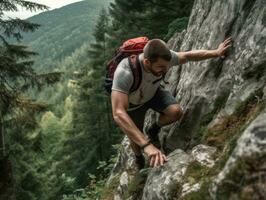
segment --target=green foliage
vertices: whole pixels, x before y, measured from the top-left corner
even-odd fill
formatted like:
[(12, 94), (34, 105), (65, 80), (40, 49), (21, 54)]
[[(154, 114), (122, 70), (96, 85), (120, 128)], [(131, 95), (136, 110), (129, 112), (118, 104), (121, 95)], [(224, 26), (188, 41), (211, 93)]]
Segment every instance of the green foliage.
[(219, 96), (218, 94), (218, 96), (214, 101), (213, 106), (213, 110), (209, 113), (208, 113), (202, 117), (201, 121), (200, 122), (200, 126), (205, 126), (209, 124), (213, 118), (225, 105), (230, 94), (230, 90), (223, 90)]
[[(69, 86), (68, 91), (72, 91), (70, 96), (67, 97), (61, 120), (60, 119), (64, 137), (57, 143), (57, 149), (53, 151), (57, 164), (53, 170), (59, 176), (63, 173), (70, 175), (75, 178), (72, 186), (76, 188), (85, 188), (88, 183), (87, 174), (95, 174), (95, 177), (90, 176), (90, 192), (86, 190), (86, 194), (92, 196), (101, 195), (97, 188), (101, 188), (103, 183), (98, 180), (99, 174), (102, 176), (107, 175), (113, 166), (106, 162), (113, 153), (112, 145), (120, 141), (123, 135), (117, 132), (111, 119), (112, 119), (109, 97), (105, 93), (102, 87), (103, 78), (105, 71), (104, 64), (106, 57), (104, 53), (106, 51), (105, 40), (97, 41), (106, 37), (106, 29), (108, 22), (107, 17), (104, 13), (107, 11), (102, 10), (94, 33), (97, 43), (93, 43), (89, 48), (89, 53), (90, 61), (83, 65), (82, 69), (75, 76), (71, 77), (71, 81), (78, 84)], [(53, 189), (54, 191), (50, 196), (50, 198), (58, 197), (64, 193), (66, 198), (79, 198), (84, 194), (79, 190), (72, 194), (67, 190)], [(61, 183), (55, 182), (59, 184), (53, 184), (56, 188), (60, 187)], [(99, 166), (96, 165), (101, 159)]]
[(206, 176), (208, 173), (208, 171), (209, 167), (203, 166), (197, 161), (193, 161), (188, 167), (186, 171), (185, 178), (186, 176), (187, 181), (191, 183), (196, 183), (193, 181), (206, 177)]
[[(0, 49), (1, 61), (1, 76), (10, 78), (9, 86), (18, 86), (32, 98), (47, 101), (50, 105), (33, 103), (26, 98), (21, 99), (18, 105), (32, 111), (26, 115), (21, 115), (12, 122), (23, 125), (13, 130), (9, 129), (8, 140), (14, 168), (17, 194), (21, 200), (27, 199), (96, 199), (108, 194), (110, 198), (111, 192), (115, 190), (119, 182), (119, 176), (115, 177), (108, 188), (103, 187), (116, 159), (108, 160), (115, 151), (111, 147), (121, 141), (123, 135), (113, 123), (110, 99), (103, 89), (102, 85), (105, 74), (105, 65), (107, 61), (122, 41), (131, 37), (146, 35), (151, 38), (156, 37), (163, 38), (166, 34), (170, 37), (168, 26), (171, 28), (170, 32), (185, 27), (185, 20), (172, 22), (177, 18), (188, 17), (193, 1), (166, 1), (158, 0), (151, 2), (141, 0), (133, 1), (116, 0), (110, 7), (110, 14), (101, 7), (106, 6), (110, 1), (101, 0), (96, 2), (92, 1), (83, 1), (63, 8), (37, 15), (28, 20), (32, 23), (32, 27), (28, 24), (23, 27), (24, 21), (15, 20), (4, 23), (7, 28), (6, 34), (20, 40), (24, 35), (24, 40), (33, 50), (29, 50), (21, 44), (9, 45), (3, 41)], [(33, 34), (21, 34), (14, 32), (11, 25), (19, 25), (25, 31), (33, 30), (33, 25), (37, 23), (43, 25)], [(47, 109), (48, 105), (50, 112), (38, 116), (39, 125), (35, 120), (28, 120), (34, 118), (33, 111)], [(58, 80), (59, 71), (65, 71), (61, 81), (53, 87), (42, 87), (44, 83), (51, 84)], [(39, 56), (35, 63), (30, 60), (21, 61), (37, 54), (32, 51), (38, 51)], [(0, 109), (6, 112), (15, 104), (2, 104)], [(52, 69), (55, 73), (45, 74), (38, 74), (29, 66), (33, 66), (39, 72), (44, 72)], [(6, 127), (11, 127), (11, 119), (5, 121)], [(1, 3), (2, 8), (8, 8), (7, 4)], [(5, 55), (10, 55), (6, 61), (2, 59)], [(18, 73), (18, 79), (14, 76), (13, 72)], [(32, 133), (28, 130), (38, 127)], [(7, 103), (8, 99), (0, 99)], [(25, 1), (15, 1), (19, 4), (23, 2)], [(27, 8), (33, 9), (32, 4)], [(10, 37), (8, 41), (15, 41)], [(19, 97), (10, 95), (6, 97)], [(99, 9), (103, 10), (98, 15)], [(39, 94), (39, 89), (43, 90)], [(90, 28), (95, 25), (94, 29)]]
[(104, 9), (102, 9), (98, 17), (98, 21), (97, 22), (94, 30), (93, 35), (96, 41), (96, 42), (101, 43), (101, 42), (105, 42), (105, 34), (107, 33), (108, 29), (108, 14), (106, 10)]
[[(82, 163), (84, 167), (80, 167), (73, 165), (78, 175), (77, 182), (80, 186), (84, 186), (87, 180), (83, 178), (85, 174), (90, 171), (91, 173), (95, 172), (97, 166), (93, 163), (98, 160), (106, 160), (113, 153), (110, 150), (113, 144), (117, 143), (121, 138), (123, 134), (118, 134), (111, 119), (112, 119), (109, 96), (108, 98), (105, 93), (102, 86), (105, 69), (103, 66), (107, 59), (105, 54), (106, 48), (105, 40), (97, 41), (100, 39), (105, 38), (108, 22), (107, 17), (103, 9), (101, 14), (100, 12), (98, 23), (94, 33), (97, 43), (93, 43), (89, 51), (90, 62), (83, 68), (81, 76), (77, 80), (79, 83), (79, 89), (77, 93), (74, 97), (78, 99), (73, 105), (73, 130), (69, 130), (72, 132), (76, 132), (76, 135), (68, 134), (65, 142), (70, 150), (69, 155), (74, 159), (76, 159), (76, 154), (80, 151), (80, 160), (76, 163)], [(87, 146), (91, 148), (80, 149), (79, 146)], [(68, 142), (69, 141), (75, 141), (75, 144)]]
[[(110, 1), (106, 0), (90, 1), (86, 0), (68, 5), (68, 6), (47, 12), (31, 17), (28, 19), (30, 22), (37, 23), (42, 25), (36, 32), (24, 34), (24, 42), (30, 46), (34, 51), (38, 51), (39, 55), (36, 61), (35, 68), (40, 71), (50, 71), (58, 67), (61, 61), (70, 56), (75, 50), (79, 48), (86, 43), (90, 43), (94, 41), (93, 34), (93, 28), (96, 24), (96, 19), (100, 10), (108, 5)], [(77, 67), (78, 65), (74, 66)]]
[(43, 133), (44, 141), (42, 145), (43, 145), (43, 150), (45, 155), (50, 156), (51, 156), (57, 147), (57, 144), (59, 140), (60, 142), (62, 136), (61, 131), (62, 133), (62, 126), (60, 123), (59, 119), (51, 112), (47, 112), (42, 116), (41, 123), (41, 130)]
[(130, 196), (134, 196), (136, 198), (141, 194), (145, 184), (148, 174), (150, 170), (149, 168), (145, 168), (147, 169), (143, 169), (136, 174), (135, 175), (131, 181), (130, 181), (128, 185), (128, 189), (126, 193), (125, 194), (124, 198), (126, 199), (130, 197)]
[(202, 117), (196, 134), (193, 139), (194, 139), (195, 143), (206, 142), (211, 145), (215, 145), (219, 148), (223, 148), (224, 144), (228, 137), (232, 137), (239, 132), (246, 126), (245, 124), (247, 120), (246, 118), (253, 117), (265, 106), (265, 103), (261, 100), (263, 95), (262, 88), (260, 88), (255, 91), (245, 100), (237, 104), (234, 112), (232, 116), (228, 116), (221, 119), (221, 123), (212, 129), (207, 129), (206, 126), (212, 121), (214, 116), (223, 108), (227, 100), (230, 93), (228, 90), (223, 91), (215, 100), (213, 106), (213, 110)]
[(182, 200), (211, 200), (211, 198), (209, 194), (209, 189), (211, 185), (212, 182), (213, 181), (207, 178), (201, 183), (201, 187), (199, 191), (193, 192), (190, 193), (185, 196), (185, 197), (179, 199)]
[[(243, 101), (238, 103), (235, 108), (234, 112), (231, 116), (227, 116), (221, 119), (219, 124), (209, 129), (203, 127), (202, 125), (199, 132), (201, 136), (201, 142), (216, 146), (220, 149), (223, 149), (225, 145), (231, 139), (235, 139), (235, 137), (239, 135), (247, 125), (247, 122), (255, 118), (262, 109), (265, 108), (266, 102), (262, 98), (263, 95), (262, 88), (259, 89), (250, 94), (250, 96)], [(224, 99), (228, 99), (226, 98), (220, 98), (223, 99), (219, 102), (224, 102)]]
[(226, 175), (225, 180), (221, 184), (219, 188), (217, 196), (218, 196), (217, 200), (236, 199), (251, 200), (256, 200), (263, 199), (265, 196), (262, 194), (265, 193), (265, 187), (263, 190), (263, 183), (265, 183), (265, 178), (261, 174), (263, 173), (264, 167), (266, 163), (266, 154), (260, 155), (253, 155), (252, 157), (248, 156), (243, 157), (238, 159), (233, 169)]
[(118, 158), (114, 156), (116, 155), (112, 155), (110, 159), (106, 162), (107, 161), (99, 161), (97, 169), (99, 171), (98, 175), (93, 175), (95, 174), (88, 173), (88, 179), (89, 185), (84, 188), (81, 188), (76, 190), (71, 194), (67, 195), (63, 195), (63, 200), (86, 200), (90, 199), (91, 200), (104, 199), (108, 199), (106, 195), (110, 195), (110, 191), (112, 195), (112, 193), (116, 188), (118, 186), (119, 180), (119, 174), (111, 179), (109, 186), (105, 186), (108, 179), (108, 177), (117, 159)]
[[(262, 97), (261, 89), (258, 89), (245, 100), (237, 105), (234, 113), (230, 116), (224, 118), (215, 126), (211, 128), (202, 127), (201, 132), (201, 142), (210, 145), (218, 146), (218, 152), (214, 156), (217, 160), (212, 168), (205, 167), (196, 162), (192, 162), (187, 168), (185, 176), (185, 182), (194, 183), (200, 183), (201, 187), (199, 191), (191, 193), (182, 198), (182, 200), (211, 199), (209, 192), (210, 184), (212, 180), (224, 167), (229, 157), (236, 146), (238, 138), (252, 120), (265, 108), (266, 102), (261, 99)], [(248, 191), (253, 187), (247, 176), (243, 181), (243, 174), (246, 175), (251, 173), (252, 163), (256, 162), (253, 160), (244, 158), (245, 162), (239, 161), (235, 168), (229, 177), (229, 181), (226, 181), (220, 192), (218, 199), (252, 199)], [(253, 165), (256, 166), (261, 166), (258, 163)], [(259, 181), (254, 184), (255, 185), (259, 185)], [(254, 198), (259, 199), (259, 195)], [(262, 168), (257, 167), (258, 171)], [(255, 160), (263, 160), (263, 158), (259, 159)], [(240, 181), (242, 185), (239, 186)], [(265, 158), (265, 155), (261, 156)]]
[(187, 24), (188, 26), (189, 17), (181, 17), (183, 18), (178, 18), (171, 22), (168, 27), (168, 32), (165, 37), (164, 39), (167, 40), (171, 38), (174, 34), (174, 33), (178, 32), (182, 32), (185, 28), (186, 30)]
[(251, 63), (249, 67), (245, 73), (244, 71), (243, 78), (247, 79), (254, 78), (257, 80), (259, 80), (265, 73), (265, 71), (266, 59), (263, 59), (263, 60), (256, 64), (255, 63), (255, 67), (254, 65), (253, 67)]
[(182, 184), (175, 182), (173, 182), (167, 186), (169, 191), (169, 195), (171, 199), (175, 200), (175, 197), (180, 196), (180, 195), (182, 191)]
[(242, 102), (239, 102), (236, 106), (236, 108), (234, 114), (239, 117), (240, 117), (247, 114), (246, 113), (250, 110), (253, 105), (259, 103), (263, 96), (263, 88), (260, 88), (258, 89), (249, 95), (249, 97)]
[[(115, 2), (110, 4), (110, 13), (113, 19), (108, 33), (109, 33), (110, 40), (107, 45), (113, 48), (117, 48), (121, 43), (123, 41), (129, 38), (141, 36), (146, 36), (150, 38), (159, 38), (164, 39), (168, 35), (166, 39), (170, 38), (171, 34), (173, 33), (175, 28), (179, 30), (178, 31), (185, 27), (186, 20), (182, 17), (188, 17), (189, 15), (194, 1), (192, 0), (187, 1), (183, 0), (179, 1), (167, 0), (168, 1), (162, 0), (147, 1), (141, 0), (129, 1), (119, 0), (115, 0)], [(183, 20), (178, 20), (170, 26), (170, 33), (168, 29), (169, 24), (179, 18), (183, 18)], [(177, 27), (174, 28), (175, 24)]]
[(204, 135), (204, 134), (207, 130), (206, 126), (210, 123), (217, 114), (225, 105), (230, 94), (230, 90), (223, 90), (216, 98), (213, 103), (213, 108), (211, 112), (207, 113), (201, 117), (201, 119), (199, 123), (199, 126), (197, 130), (197, 134), (194, 135), (196, 136), (193, 136), (193, 143), (190, 145), (192, 146), (196, 145), (200, 143)]
[[(9, 185), (15, 189), (5, 188), (1, 188), (0, 198), (2, 199), (2, 195), (13, 196), (17, 195), (16, 199), (42, 199), (47, 188), (45, 184), (42, 184), (44, 179), (42, 175), (39, 175), (38, 157), (37, 154), (41, 152), (42, 134), (37, 132), (33, 133), (33, 130), (39, 126), (35, 118), (36, 114), (39, 113), (47, 108), (46, 103), (37, 101), (29, 97), (27, 93), (31, 88), (41, 89), (45, 85), (49, 85), (54, 83), (59, 80), (60, 73), (38, 74), (33, 70), (32, 66), (34, 62), (31, 58), (37, 54), (29, 49), (24, 44), (13, 44), (9, 41), (21, 41), (22, 37), (22, 32), (28, 32), (35, 31), (39, 26), (38, 24), (17, 18), (15, 19), (4, 17), (4, 11), (17, 11), (19, 7), (32, 11), (48, 9), (46, 6), (22, 0), (16, 1), (7, 0), (0, 3), (0, 27), (1, 31), (0, 36), (0, 123), (0, 159), (11, 161), (10, 167), (4, 176), (14, 177), (9, 181), (13, 183)], [(0, 179), (0, 185), (4, 184)]]
[(101, 199), (110, 200), (112, 200), (115, 192), (117, 189), (119, 185), (120, 179), (121, 174), (119, 174), (115, 175), (115, 176), (111, 178), (109, 185), (104, 187), (101, 193)]
[(7, 146), (9, 150), (10, 156), (9, 158), (12, 164), (12, 168), (14, 184), (15, 189), (16, 193), (17, 199), (21, 200), (24, 199), (42, 199), (44, 198), (43, 194), (47, 191), (47, 186), (45, 182), (45, 177), (39, 173), (40, 167), (39, 162), (41, 159), (37, 156), (42, 152), (41, 148), (41, 144), (43, 140), (42, 134), (38, 131), (34, 132), (29, 132), (26, 134), (20, 127), (14, 128), (10, 129), (7, 129), (8, 137), (6, 138), (8, 142)]

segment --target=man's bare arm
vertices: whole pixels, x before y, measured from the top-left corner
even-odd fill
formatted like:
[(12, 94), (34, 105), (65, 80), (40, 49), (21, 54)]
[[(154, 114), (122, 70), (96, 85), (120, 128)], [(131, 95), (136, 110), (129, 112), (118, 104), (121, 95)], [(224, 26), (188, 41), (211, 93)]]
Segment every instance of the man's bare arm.
[(177, 52), (177, 54), (179, 58), (179, 64), (183, 64), (187, 62), (188, 61), (198, 61), (207, 59), (212, 58), (219, 57), (223, 57), (228, 48), (231, 46), (231, 38), (228, 38), (218, 46), (218, 48), (214, 50), (195, 50), (184, 52)]
[[(132, 120), (129, 116), (126, 111), (128, 107), (128, 95), (121, 92), (116, 91), (112, 91), (111, 96), (112, 103), (113, 117), (115, 121), (126, 135), (137, 144), (140, 146), (142, 146), (148, 142), (147, 138), (141, 132), (136, 126)], [(155, 167), (161, 165), (163, 165), (167, 160), (166, 156), (158, 149), (153, 145), (151, 144), (144, 148), (144, 153), (147, 154), (150, 159), (150, 166)]]
[(148, 141), (146, 137), (140, 131), (136, 126), (135, 124), (129, 116), (126, 111), (128, 107), (128, 95), (118, 91), (112, 91), (111, 97), (112, 103), (112, 105), (113, 117), (115, 121), (125, 134), (137, 144), (141, 146), (147, 143)]

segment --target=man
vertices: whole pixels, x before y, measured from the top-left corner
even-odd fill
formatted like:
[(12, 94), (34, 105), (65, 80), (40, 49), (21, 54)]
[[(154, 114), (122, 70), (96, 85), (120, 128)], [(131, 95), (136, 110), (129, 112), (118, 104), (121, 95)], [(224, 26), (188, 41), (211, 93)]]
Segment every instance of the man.
[[(115, 72), (114, 76), (111, 96), (113, 117), (115, 121), (122, 130), (129, 138), (132, 149), (136, 156), (136, 163), (139, 169), (143, 168), (145, 161), (143, 156), (141, 150), (148, 156), (150, 166), (155, 167), (164, 164), (167, 160), (166, 156), (154, 145), (158, 140), (158, 132), (160, 131), (161, 127), (172, 123), (180, 119), (183, 114), (182, 110), (172, 95), (160, 85), (165, 73), (174, 65), (183, 64), (189, 61), (197, 61), (217, 57), (224, 57), (225, 52), (231, 45), (231, 38), (227, 38), (224, 42), (220, 44), (218, 48), (214, 50), (196, 50), (185, 52), (175, 52), (169, 49), (163, 41), (159, 39), (154, 39), (149, 41), (144, 48), (143, 53), (139, 55), (139, 60), (141, 65), (142, 75), (142, 79), (139, 88), (133, 92), (129, 92), (134, 80), (132, 71), (130, 67), (128, 59), (123, 59), (119, 64)], [(143, 133), (142, 134), (145, 114), (149, 108), (161, 113), (157, 121), (149, 127), (145, 131), (149, 138), (149, 140)]]

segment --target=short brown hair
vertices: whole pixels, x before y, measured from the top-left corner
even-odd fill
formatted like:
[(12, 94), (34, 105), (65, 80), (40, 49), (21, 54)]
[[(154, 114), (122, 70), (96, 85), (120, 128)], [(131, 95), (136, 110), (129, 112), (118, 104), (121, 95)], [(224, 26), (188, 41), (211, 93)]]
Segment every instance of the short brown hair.
[(144, 58), (148, 59), (151, 63), (153, 63), (157, 61), (159, 57), (167, 61), (170, 61), (172, 56), (170, 51), (165, 42), (159, 39), (153, 39), (149, 41), (144, 48)]

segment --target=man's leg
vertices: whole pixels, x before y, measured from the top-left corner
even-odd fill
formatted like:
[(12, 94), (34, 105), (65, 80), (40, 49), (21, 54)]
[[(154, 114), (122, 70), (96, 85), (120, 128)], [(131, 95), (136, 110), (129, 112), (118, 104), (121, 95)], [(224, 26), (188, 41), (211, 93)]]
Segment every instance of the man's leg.
[(155, 95), (150, 102), (150, 107), (154, 110), (160, 113), (158, 120), (157, 120), (145, 129), (147, 134), (154, 144), (158, 147), (160, 146), (159, 141), (158, 134), (162, 126), (164, 126), (172, 123), (178, 120), (182, 117), (183, 114), (182, 109), (177, 103), (175, 99), (171, 94), (171, 93), (160, 86), (157, 91)]
[(182, 117), (183, 113), (181, 107), (177, 104), (174, 104), (170, 105), (165, 109), (163, 111), (160, 115), (157, 123), (159, 126), (163, 126), (168, 125), (178, 120)]
[[(178, 120), (182, 117), (182, 111), (181, 107), (177, 104), (172, 104), (170, 105), (169, 105), (164, 109), (160, 113), (160, 115), (157, 121), (152, 124), (151, 127), (154, 130), (151, 132), (156, 132), (157, 135), (159, 130), (162, 126), (164, 126), (170, 124)], [(134, 110), (128, 113), (138, 128), (139, 128), (141, 132), (143, 129), (144, 120), (145, 114), (148, 108), (144, 105), (144, 106), (136, 110)], [(137, 156), (141, 155), (141, 150), (139, 146), (131, 140), (130, 139), (130, 144), (133, 151)], [(169, 101), (165, 103), (173, 103), (173, 100)]]

